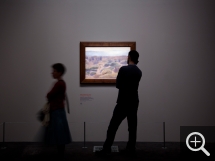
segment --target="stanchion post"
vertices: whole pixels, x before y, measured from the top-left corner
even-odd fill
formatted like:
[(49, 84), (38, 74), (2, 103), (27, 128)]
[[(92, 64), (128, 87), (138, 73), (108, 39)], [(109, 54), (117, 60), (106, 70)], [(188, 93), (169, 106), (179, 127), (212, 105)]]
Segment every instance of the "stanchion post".
[(2, 150), (6, 149), (5, 144), (5, 122), (3, 122), (3, 144), (2, 142), (3, 146), (1, 148)]
[(165, 122), (163, 122), (163, 147), (161, 148), (166, 149), (167, 147), (165, 145)]
[(84, 124), (84, 147), (81, 148), (87, 148), (85, 145), (85, 121)]

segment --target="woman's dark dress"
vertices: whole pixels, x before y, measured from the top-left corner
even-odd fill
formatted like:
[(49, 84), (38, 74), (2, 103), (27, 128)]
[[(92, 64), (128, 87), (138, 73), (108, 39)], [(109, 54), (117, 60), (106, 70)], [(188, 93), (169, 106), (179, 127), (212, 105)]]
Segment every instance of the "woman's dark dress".
[(58, 80), (53, 87), (50, 92), (48, 92), (47, 96), (46, 96), (50, 104), (50, 122), (46, 129), (45, 140), (46, 143), (50, 145), (62, 145), (71, 143), (71, 136), (69, 128), (65, 110), (64, 105), (65, 96), (66, 86), (65, 82), (62, 80)]

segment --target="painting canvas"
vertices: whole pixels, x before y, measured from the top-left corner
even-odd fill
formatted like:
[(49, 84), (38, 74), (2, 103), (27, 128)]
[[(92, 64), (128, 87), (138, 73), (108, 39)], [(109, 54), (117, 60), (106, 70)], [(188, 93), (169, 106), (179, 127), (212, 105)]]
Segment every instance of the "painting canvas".
[(127, 65), (127, 60), (128, 52), (130, 51), (130, 47), (86, 47), (85, 50), (86, 55), (85, 58), (85, 78), (88, 79), (116, 79), (118, 72), (121, 66)]
[(80, 42), (80, 83), (83, 84), (89, 84), (96, 83), (94, 84), (103, 83), (109, 83), (113, 84), (116, 83), (116, 78), (118, 74), (119, 70), (122, 66), (127, 65), (127, 60), (129, 51), (131, 50), (135, 50), (136, 46), (136, 42)]

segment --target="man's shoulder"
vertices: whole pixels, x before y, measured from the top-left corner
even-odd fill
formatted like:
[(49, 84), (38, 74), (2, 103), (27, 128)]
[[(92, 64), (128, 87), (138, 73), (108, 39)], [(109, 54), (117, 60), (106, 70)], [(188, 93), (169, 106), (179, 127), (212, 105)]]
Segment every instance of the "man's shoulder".
[(126, 65), (128, 66), (123, 66), (119, 69), (123, 69), (121, 70), (126, 69), (137, 69), (141, 71), (137, 65)]
[(121, 70), (127, 68), (127, 66), (121, 66), (120, 68)]

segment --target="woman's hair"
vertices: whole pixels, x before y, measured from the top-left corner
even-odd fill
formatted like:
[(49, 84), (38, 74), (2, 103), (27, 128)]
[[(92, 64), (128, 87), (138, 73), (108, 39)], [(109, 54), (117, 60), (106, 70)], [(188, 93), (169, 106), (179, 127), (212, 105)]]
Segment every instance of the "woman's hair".
[(57, 64), (53, 64), (52, 67), (54, 69), (58, 72), (62, 73), (62, 75), (65, 73), (66, 69), (64, 65), (60, 63), (55, 63)]

